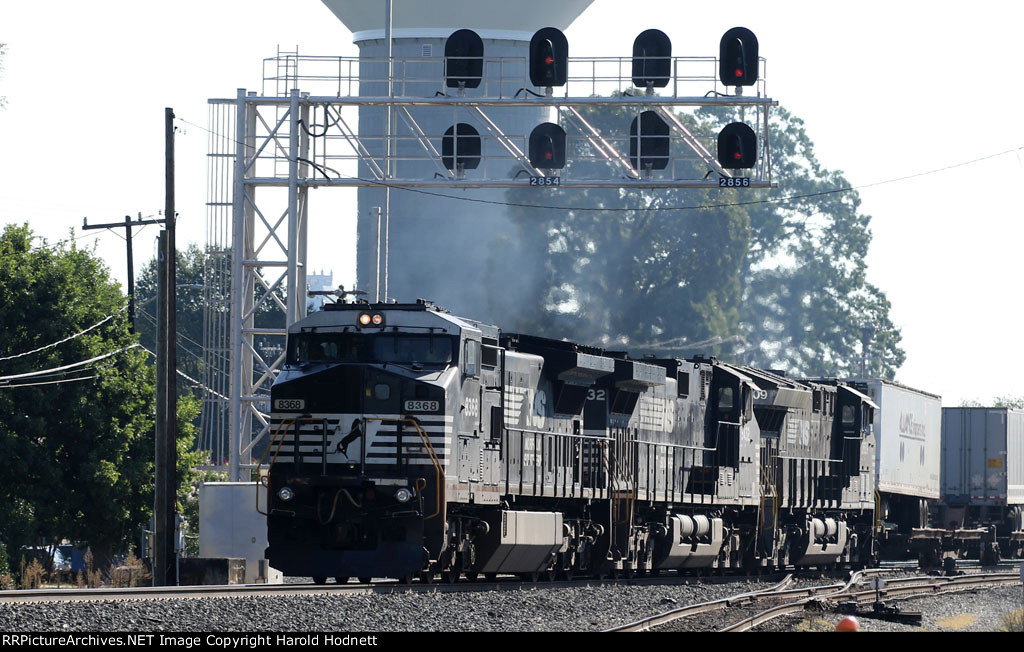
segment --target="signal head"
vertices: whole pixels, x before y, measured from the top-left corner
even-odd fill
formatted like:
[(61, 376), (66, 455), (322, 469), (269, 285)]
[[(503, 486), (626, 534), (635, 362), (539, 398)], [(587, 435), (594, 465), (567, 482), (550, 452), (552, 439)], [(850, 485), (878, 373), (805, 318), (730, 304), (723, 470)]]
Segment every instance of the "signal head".
[(459, 29), (446, 40), (444, 53), (446, 86), (450, 88), (478, 88), (482, 80), (484, 48), (482, 38), (475, 32), (468, 29)]
[(633, 85), (639, 88), (661, 88), (667, 86), (671, 77), (671, 42), (668, 36), (658, 29), (649, 29), (638, 35), (634, 42), (633, 48), (632, 77)]
[(566, 133), (559, 125), (552, 123), (544, 123), (534, 128), (529, 137), (529, 156), (530, 164), (539, 169), (560, 169), (564, 167), (566, 162)]
[(728, 169), (745, 169), (754, 167), (757, 159), (757, 137), (752, 128), (743, 123), (730, 123), (720, 133), (718, 139), (718, 160), (722, 167)]
[(720, 44), (719, 73), (720, 80), (724, 86), (747, 86), (754, 85), (758, 79), (759, 58), (757, 38), (751, 30), (743, 27), (736, 27), (727, 31), (723, 36)]
[(529, 71), (531, 83), (537, 87), (552, 87), (565, 85), (567, 81), (568, 49), (567, 39), (561, 31), (553, 27), (546, 27), (536, 32), (530, 41), (529, 54)]

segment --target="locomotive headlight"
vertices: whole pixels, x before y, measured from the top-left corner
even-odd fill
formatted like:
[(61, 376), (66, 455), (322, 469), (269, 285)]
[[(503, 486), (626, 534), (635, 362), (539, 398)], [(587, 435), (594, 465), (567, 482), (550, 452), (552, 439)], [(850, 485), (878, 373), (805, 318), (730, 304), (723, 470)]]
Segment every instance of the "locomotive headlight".
[(412, 497), (412, 492), (407, 488), (403, 487), (398, 489), (395, 493), (395, 497), (399, 502), (404, 503), (408, 502)]
[(372, 324), (375, 326), (384, 326), (384, 315), (380, 313), (374, 313), (371, 318)]
[(278, 498), (284, 502), (288, 502), (294, 498), (294, 491), (290, 487), (286, 486), (280, 489), (277, 493)]
[(366, 326), (370, 325), (372, 318), (369, 313), (361, 313), (358, 317), (358, 323), (362, 326)]

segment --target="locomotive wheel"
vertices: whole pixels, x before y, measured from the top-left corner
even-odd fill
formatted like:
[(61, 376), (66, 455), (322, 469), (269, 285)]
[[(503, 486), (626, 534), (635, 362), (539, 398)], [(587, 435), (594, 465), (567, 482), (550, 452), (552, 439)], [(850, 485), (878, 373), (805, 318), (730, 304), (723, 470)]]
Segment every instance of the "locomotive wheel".
[(363, 584), (370, 584), (372, 579), (371, 577), (367, 577), (363, 576), (365, 577), (360, 577), (359, 576), (358, 581)]
[(558, 576), (558, 572), (556, 568), (551, 568), (543, 571), (542, 576), (544, 580), (548, 582), (555, 582)]
[(433, 584), (434, 576), (433, 572), (428, 570), (429, 571), (422, 571), (419, 575), (420, 582), (424, 584)]
[(570, 567), (559, 571), (558, 576), (560, 580), (567, 581), (572, 581), (574, 577), (574, 568)]
[(479, 577), (479, 572), (471, 572), (467, 571), (465, 574), (466, 579), (470, 582), (476, 582)]
[(318, 585), (325, 585), (327, 581), (327, 577), (325, 576), (313, 576), (313, 582)]
[(451, 568), (441, 572), (441, 577), (442, 581), (449, 584), (453, 584), (457, 583), (461, 574), (457, 568)]
[(529, 583), (537, 583), (540, 577), (540, 573), (536, 571), (533, 572), (521, 573), (519, 575), (522, 581)]
[(348, 583), (350, 578), (347, 576), (337, 576), (336, 575), (335, 580), (337, 584), (346, 584)]
[(492, 572), (490, 573), (484, 573), (484, 577), (486, 581), (491, 582), (492, 582), (496, 581), (497, 577), (497, 573)]
[(409, 573), (399, 578), (399, 582), (404, 585), (411, 585), (413, 581), (414, 575), (411, 573)]

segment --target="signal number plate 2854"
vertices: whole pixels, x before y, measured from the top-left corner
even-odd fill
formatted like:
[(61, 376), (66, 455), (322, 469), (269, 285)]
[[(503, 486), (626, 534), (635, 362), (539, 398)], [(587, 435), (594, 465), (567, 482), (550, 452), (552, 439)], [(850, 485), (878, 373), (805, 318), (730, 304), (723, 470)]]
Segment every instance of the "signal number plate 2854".
[(435, 400), (408, 400), (404, 402), (404, 412), (436, 412), (439, 410), (440, 406), (439, 402)]

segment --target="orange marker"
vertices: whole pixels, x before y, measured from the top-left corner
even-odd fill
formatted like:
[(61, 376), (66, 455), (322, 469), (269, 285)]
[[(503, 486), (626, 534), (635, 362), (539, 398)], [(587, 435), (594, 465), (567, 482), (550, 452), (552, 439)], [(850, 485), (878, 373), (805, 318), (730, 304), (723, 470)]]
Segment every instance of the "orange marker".
[(835, 631), (838, 632), (855, 632), (859, 631), (859, 622), (854, 616), (848, 616), (840, 621), (836, 626)]

